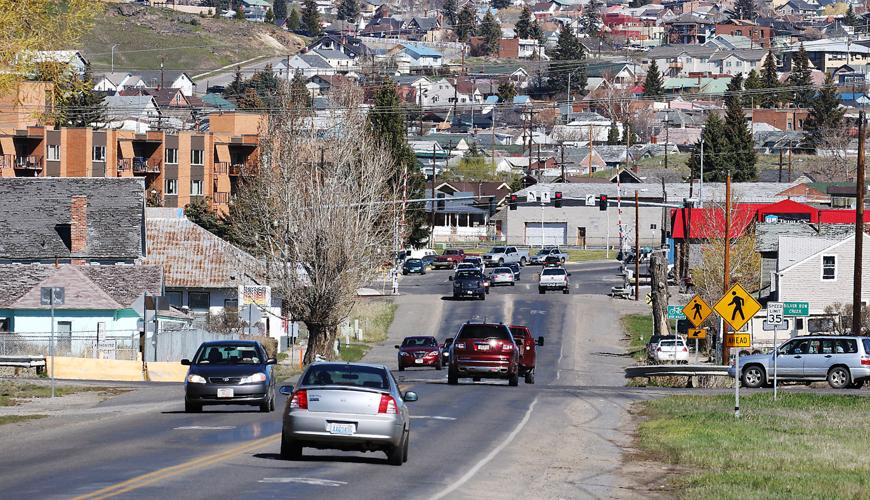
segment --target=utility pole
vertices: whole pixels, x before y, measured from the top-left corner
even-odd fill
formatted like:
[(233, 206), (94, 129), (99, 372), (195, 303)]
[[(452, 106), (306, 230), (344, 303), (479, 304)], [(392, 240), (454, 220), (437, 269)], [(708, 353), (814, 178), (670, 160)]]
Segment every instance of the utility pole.
[(639, 198), (638, 191), (635, 189), (635, 267), (634, 275), (635, 279), (635, 301), (639, 301), (639, 262), (640, 256), (639, 233)]
[(432, 233), (434, 233), (435, 224), (436, 220), (436, 215), (437, 203), (435, 191), (436, 187), (436, 181), (437, 177), (435, 160), (436, 148), (437, 142), (433, 144), (432, 157), (432, 202), (431, 220), (430, 224)]
[(853, 287), (852, 335), (862, 335), (862, 278), (864, 218), (865, 165), (865, 138), (866, 134), (865, 115), (863, 109), (859, 113), (859, 139), (857, 163), (856, 196), (855, 248)]
[(665, 138), (666, 140), (665, 145), (664, 164), (664, 168), (668, 170), (668, 162), (669, 128), (669, 116), (670, 100), (668, 103), (668, 110), (666, 111), (665, 130)]
[[(731, 210), (731, 178), (730, 173), (726, 176), (725, 209), (724, 246), (724, 261), (723, 284), (723, 294), (727, 292), (730, 287), (730, 242)], [(728, 348), (725, 347), (724, 337), (727, 332), (727, 325), (722, 321), (722, 364), (727, 365), (729, 361), (727, 354)]]
[(165, 57), (161, 55), (160, 72), (160, 89), (162, 90), (164, 87), (164, 65)]
[(491, 155), (493, 171), (495, 171), (496, 164), (495, 155), (495, 134), (496, 118), (496, 114), (497, 106), (494, 104), (491, 112), (492, 114), (491, 137)]
[(593, 127), (590, 123), (589, 130), (589, 140), (588, 144), (589, 148), (588, 157), (589, 158), (588, 165), (588, 176), (592, 178), (593, 172)]
[(561, 154), (561, 158), (560, 162), (561, 172), (562, 182), (565, 183), (567, 182), (565, 170), (564, 144), (560, 145)]
[(788, 156), (788, 183), (792, 182), (792, 146), (790, 143), (789, 147)]
[(699, 191), (698, 193), (699, 205), (702, 209), (703, 205), (703, 194), (704, 172), (704, 139), (702, 133), (700, 148), (701, 146), (700, 155), (700, 170)]
[(779, 153), (779, 161), (778, 178), (778, 182), (782, 183), (783, 163), (783, 152), (782, 148), (780, 148)]

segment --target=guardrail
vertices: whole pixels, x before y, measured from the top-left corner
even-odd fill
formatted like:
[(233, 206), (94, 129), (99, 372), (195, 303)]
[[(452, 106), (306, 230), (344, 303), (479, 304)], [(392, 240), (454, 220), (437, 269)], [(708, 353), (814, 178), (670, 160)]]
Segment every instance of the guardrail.
[(625, 378), (634, 378), (664, 376), (728, 376), (727, 366), (717, 365), (639, 365), (625, 368)]
[(46, 360), (44, 356), (0, 356), (0, 366), (32, 368), (44, 368), (46, 365)]

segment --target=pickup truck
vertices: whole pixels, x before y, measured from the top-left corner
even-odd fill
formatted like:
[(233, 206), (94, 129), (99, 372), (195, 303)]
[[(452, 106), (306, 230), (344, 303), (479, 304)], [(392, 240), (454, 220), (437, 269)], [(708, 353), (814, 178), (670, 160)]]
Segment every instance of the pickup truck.
[(494, 247), (488, 252), (483, 255), (484, 262), (488, 264), (496, 264), (500, 266), (512, 263), (518, 263), (523, 266), (529, 262), (529, 255), (527, 250), (519, 249), (513, 246), (506, 246), (502, 247)]
[(558, 267), (548, 267), (543, 269), (540, 275), (538, 287), (540, 294), (544, 294), (549, 290), (561, 290), (565, 294), (569, 294), (570, 289), (569, 278), (570, 274), (564, 268)]
[(532, 256), (530, 260), (531, 264), (544, 264), (544, 260), (549, 256), (555, 256), (559, 258), (562, 263), (563, 263), (567, 260), (568, 256), (566, 253), (555, 247), (546, 248), (539, 250), (536, 254)]
[(463, 249), (445, 249), (441, 255), (436, 256), (432, 266), (433, 269), (452, 269), (456, 267), (458, 263), (462, 262), (465, 257), (465, 253)]

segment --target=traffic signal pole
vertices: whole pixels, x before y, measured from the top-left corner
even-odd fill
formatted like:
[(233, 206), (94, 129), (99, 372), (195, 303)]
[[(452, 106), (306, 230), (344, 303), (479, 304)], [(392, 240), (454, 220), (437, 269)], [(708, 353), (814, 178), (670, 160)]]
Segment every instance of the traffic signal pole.
[(638, 191), (635, 189), (635, 262), (635, 300), (639, 301), (639, 260), (640, 256), (639, 233), (639, 198)]
[(856, 188), (856, 212), (854, 254), (852, 330), (852, 335), (862, 335), (862, 280), (864, 212), (865, 170), (865, 151), (864, 153), (866, 131), (865, 126), (865, 115), (863, 109), (859, 114), (859, 139), (857, 163)]

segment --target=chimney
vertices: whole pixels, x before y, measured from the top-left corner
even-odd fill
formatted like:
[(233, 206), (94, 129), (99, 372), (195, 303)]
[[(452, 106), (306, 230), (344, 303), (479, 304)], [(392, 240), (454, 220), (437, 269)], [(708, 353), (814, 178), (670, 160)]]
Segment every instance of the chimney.
[(88, 230), (87, 217), (87, 207), (88, 205), (87, 196), (76, 195), (71, 197), (70, 216), (70, 251), (73, 264), (84, 264), (86, 260), (75, 257), (79, 257), (85, 253), (87, 245), (87, 234)]

